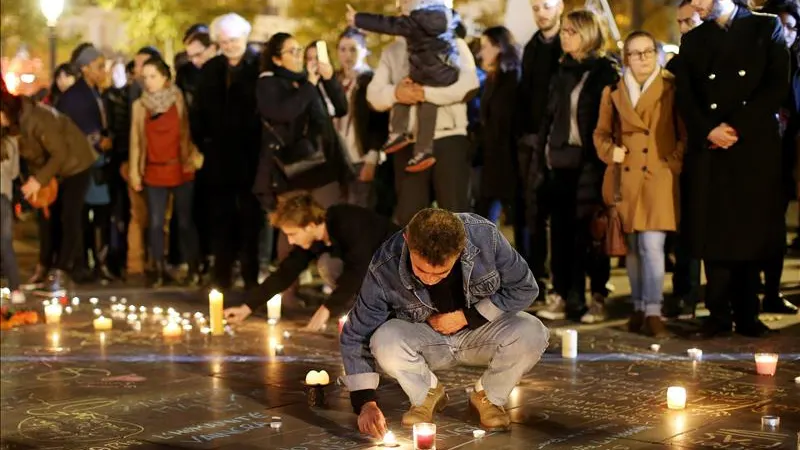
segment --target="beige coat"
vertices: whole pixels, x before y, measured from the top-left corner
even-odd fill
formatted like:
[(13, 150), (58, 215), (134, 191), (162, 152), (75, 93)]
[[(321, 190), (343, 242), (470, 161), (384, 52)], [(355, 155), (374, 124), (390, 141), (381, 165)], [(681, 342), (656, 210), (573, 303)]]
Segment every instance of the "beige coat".
[[(608, 165), (603, 182), (603, 197), (606, 204), (613, 205), (614, 195), (613, 174), (614, 166), (612, 156), (616, 145), (626, 149), (625, 158), (621, 165), (621, 201), (617, 206), (626, 233), (638, 231), (676, 231), (679, 220), (679, 178), (686, 141), (686, 133), (683, 124), (679, 119), (675, 103), (675, 86), (673, 78), (668, 72), (661, 72), (642, 95), (634, 109), (623, 80), (619, 81), (616, 89), (605, 88), (601, 101), (597, 126), (594, 133), (594, 141), (599, 158)], [(615, 136), (620, 136), (622, 142), (615, 142)]]
[[(147, 157), (147, 140), (145, 130), (145, 120), (148, 113), (141, 99), (137, 99), (132, 106), (129, 160), (129, 182), (131, 186), (140, 186), (146, 169)], [(192, 142), (190, 133), (188, 113), (183, 95), (178, 90), (176, 105), (180, 123), (181, 142), (180, 155), (181, 164), (188, 171), (193, 171), (202, 167), (202, 156)]]

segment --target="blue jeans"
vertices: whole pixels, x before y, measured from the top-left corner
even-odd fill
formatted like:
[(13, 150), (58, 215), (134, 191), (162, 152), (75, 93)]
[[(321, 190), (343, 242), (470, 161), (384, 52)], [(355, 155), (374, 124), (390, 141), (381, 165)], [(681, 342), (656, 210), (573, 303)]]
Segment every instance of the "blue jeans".
[(389, 376), (396, 379), (413, 405), (422, 405), (431, 386), (432, 371), (443, 370), (459, 365), (478, 366), (489, 366), (480, 379), (488, 398), (492, 404), (499, 406), (505, 405), (511, 392), (525, 373), (532, 369), (548, 346), (549, 331), (535, 316), (522, 312), (517, 314), (507, 313), (475, 330), (465, 329), (451, 336), (441, 334), (432, 329), (427, 323), (414, 323), (398, 319), (392, 319), (380, 326), (371, 337), (370, 348), (378, 365)]
[(178, 217), (179, 239), (182, 254), (186, 262), (193, 266), (199, 263), (198, 238), (192, 215), (194, 182), (187, 182), (176, 187), (170, 188), (145, 186), (147, 199), (149, 219), (148, 226), (151, 254), (156, 263), (164, 260), (164, 226), (167, 204), (170, 192), (174, 193), (174, 214)]
[(635, 310), (644, 312), (646, 316), (660, 316), (663, 302), (663, 284), (665, 275), (664, 248), (666, 233), (661, 231), (645, 231), (632, 233), (627, 236), (628, 250), (626, 258), (626, 266), (631, 286), (631, 295)]
[(14, 215), (11, 200), (5, 195), (0, 195), (0, 265), (2, 268), (2, 272), (6, 277), (9, 284), (9, 288), (13, 291), (19, 289), (20, 283), (20, 274), (13, 247), (13, 229)]

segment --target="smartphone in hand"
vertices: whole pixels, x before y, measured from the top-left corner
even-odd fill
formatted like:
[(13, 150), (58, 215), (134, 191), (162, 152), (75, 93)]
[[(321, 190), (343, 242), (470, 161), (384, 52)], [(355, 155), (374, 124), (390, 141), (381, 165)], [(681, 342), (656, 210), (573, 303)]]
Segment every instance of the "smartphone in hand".
[(321, 63), (329, 64), (331, 63), (326, 42), (324, 41), (318, 41), (316, 44), (317, 53), (318, 61)]

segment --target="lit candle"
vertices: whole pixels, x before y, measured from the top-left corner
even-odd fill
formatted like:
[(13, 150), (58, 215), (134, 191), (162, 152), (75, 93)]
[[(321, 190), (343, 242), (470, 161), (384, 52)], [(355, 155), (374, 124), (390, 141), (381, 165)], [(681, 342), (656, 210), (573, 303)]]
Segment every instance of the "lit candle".
[(701, 349), (695, 348), (691, 348), (687, 350), (687, 352), (688, 356), (694, 360), (701, 360), (702, 358), (703, 352)]
[(319, 381), (319, 374), (316, 370), (312, 370), (307, 373), (305, 380), (305, 384), (311, 386), (320, 384)]
[(102, 314), (102, 310), (98, 308), (95, 308), (93, 311), (94, 315), (96, 316), (100, 316)]
[(68, 306), (64, 308), (64, 311), (68, 314), (72, 314), (73, 310), (71, 306)]
[(138, 320), (138, 316), (135, 314), (128, 314), (126, 318), (128, 323), (132, 323)]
[(111, 296), (110, 298), (110, 302), (112, 303), (116, 303), (117, 301), (117, 297), (115, 296)]
[(74, 306), (78, 306), (80, 302), (79, 298), (77, 297), (73, 297), (72, 300), (72, 305)]
[(153, 308), (152, 311), (154, 315), (160, 315), (163, 313), (163, 309), (160, 307), (157, 306)]
[(46, 305), (44, 309), (46, 321), (47, 324), (56, 324), (60, 323), (61, 317), (63, 310), (62, 306), (57, 303)]
[(127, 300), (126, 298), (122, 298), (120, 301), (120, 303), (125, 304), (127, 304)]
[(481, 429), (475, 429), (477, 430), (473, 430), (473, 437), (477, 439), (480, 439), (484, 437), (486, 433), (485, 430)]
[(267, 301), (267, 310), (268, 318), (269, 322), (273, 324), (278, 322), (281, 317), (281, 295), (277, 294)]
[(758, 374), (761, 375), (774, 376), (776, 371), (779, 355), (770, 353), (757, 353), (755, 355), (756, 369)]
[(98, 298), (94, 297), (93, 297), (89, 300), (92, 305), (96, 305), (99, 301)]
[(397, 439), (392, 431), (386, 431), (388, 432), (384, 435), (383, 442), (383, 446), (386, 447), (397, 447), (398, 445)]
[(578, 334), (576, 330), (569, 329), (562, 332), (562, 357), (565, 358), (572, 359), (577, 358), (578, 348)]
[(131, 304), (128, 308), (128, 311), (132, 313), (136, 311), (137, 310), (136, 306), (132, 305)]
[(653, 352), (658, 352), (660, 349), (660, 344), (651, 344), (651, 346), (650, 347)]
[(212, 332), (212, 335), (217, 336), (224, 334), (223, 316), (223, 294), (215, 289), (213, 288), (209, 294), (209, 310), (210, 324)]
[(284, 351), (284, 345), (280, 344), (276, 344), (275, 347), (275, 351), (276, 355), (280, 356), (283, 355)]
[(207, 335), (211, 333), (211, 329), (208, 327), (202, 327), (200, 331), (201, 331), (202, 334)]
[(686, 404), (686, 390), (682, 387), (673, 386), (668, 388), (667, 393), (667, 405), (669, 409), (684, 409)]
[(291, 333), (289, 331), (285, 331), (283, 332), (283, 336), (285, 339), (289, 339), (291, 337)]
[(340, 317), (338, 321), (338, 330), (339, 334), (341, 334), (343, 330), (343, 328), (348, 319), (348, 315), (344, 315)]
[(111, 330), (113, 325), (112, 319), (101, 316), (93, 320), (93, 324), (95, 331), (100, 331)]
[(148, 309), (144, 306), (142, 306), (139, 308), (139, 312), (141, 313), (145, 313), (147, 310)]
[(162, 328), (162, 333), (163, 337), (168, 338), (179, 337), (182, 335), (183, 331), (180, 325), (174, 322), (169, 322)]
[(436, 425), (432, 423), (418, 423), (413, 425), (413, 432), (414, 450), (435, 450)]

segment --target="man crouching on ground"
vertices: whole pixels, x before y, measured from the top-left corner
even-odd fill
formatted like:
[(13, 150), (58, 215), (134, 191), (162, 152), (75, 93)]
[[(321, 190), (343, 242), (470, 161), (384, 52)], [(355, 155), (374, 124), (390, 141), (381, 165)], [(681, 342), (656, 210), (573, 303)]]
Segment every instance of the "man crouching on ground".
[(425, 209), (416, 214), (402, 233), (397, 233), (382, 245), (374, 255), (358, 296), (341, 336), (341, 349), (345, 372), (345, 380), (361, 432), (381, 438), (386, 430), (385, 418), (377, 405), (375, 391), (379, 383), (378, 366), (386, 374), (396, 379), (410, 400), (411, 408), (402, 418), (402, 426), (433, 421), (433, 414), (442, 410), (447, 402), (446, 389), (432, 372), (460, 365), (489, 366), (477, 382), (469, 404), (479, 412), (481, 427), (493, 431), (510, 429), (510, 418), (504, 407), (512, 390), (524, 375), (537, 363), (548, 344), (549, 331), (538, 319), (523, 311), (537, 298), (539, 289), (528, 266), (493, 223), (473, 214), (455, 214), (441, 209)]

